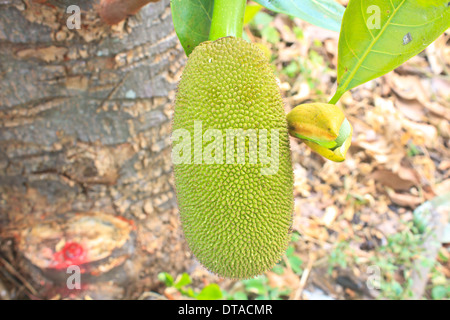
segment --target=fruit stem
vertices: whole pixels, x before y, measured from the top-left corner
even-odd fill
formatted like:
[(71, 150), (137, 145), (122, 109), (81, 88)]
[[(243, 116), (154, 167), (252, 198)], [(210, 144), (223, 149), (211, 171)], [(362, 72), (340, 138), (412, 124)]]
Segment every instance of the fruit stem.
[(246, 0), (215, 0), (214, 3), (213, 15), (211, 25), (209, 40), (213, 41), (223, 37), (229, 36), (238, 37), (242, 37), (243, 26), (244, 16), (246, 5)]
[(331, 99), (329, 102), (329, 104), (336, 104), (345, 92), (345, 90), (340, 90), (338, 89), (335, 94)]

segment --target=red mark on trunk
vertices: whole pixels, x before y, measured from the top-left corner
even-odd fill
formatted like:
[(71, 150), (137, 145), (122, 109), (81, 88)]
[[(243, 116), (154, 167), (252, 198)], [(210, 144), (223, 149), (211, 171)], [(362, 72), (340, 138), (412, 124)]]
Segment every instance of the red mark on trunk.
[(83, 264), (87, 262), (86, 255), (87, 257), (86, 251), (80, 243), (74, 242), (68, 242), (60, 251), (56, 252), (53, 256), (53, 262), (51, 267), (57, 269), (64, 269), (72, 265), (79, 265)]

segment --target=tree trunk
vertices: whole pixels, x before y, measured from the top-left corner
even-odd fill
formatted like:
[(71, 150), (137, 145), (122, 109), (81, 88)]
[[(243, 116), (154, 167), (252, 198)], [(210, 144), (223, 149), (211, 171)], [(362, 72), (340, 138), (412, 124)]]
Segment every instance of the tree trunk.
[[(158, 285), (157, 274), (163, 271), (174, 273), (185, 271), (192, 262), (179, 228), (170, 157), (170, 132), (174, 91), (185, 61), (185, 56), (174, 32), (168, 0), (152, 3), (142, 8), (138, 14), (111, 28), (99, 20), (94, 0), (0, 0), (0, 264), (13, 280), (4, 280), (23, 284), (29, 295), (50, 297), (45, 285), (58, 269), (52, 260), (61, 248), (74, 239), (68, 230), (76, 217), (96, 217), (76, 233), (89, 251), (92, 247), (89, 237), (104, 241), (118, 230), (97, 230), (96, 236), (84, 234), (86, 226), (100, 222), (103, 226), (123, 228), (125, 244), (113, 244), (107, 248), (103, 241), (98, 249), (109, 253), (88, 252), (83, 263), (96, 259), (96, 272), (86, 271), (100, 284), (120, 274), (124, 283), (135, 283), (140, 289), (134, 292), (151, 289)], [(73, 3), (81, 8), (81, 29), (70, 29), (66, 23), (73, 13), (65, 9)], [(120, 285), (117, 290), (98, 289), (99, 297), (135, 297)], [(124, 258), (105, 268), (101, 268), (111, 256)], [(119, 273), (104, 273), (119, 268)]]

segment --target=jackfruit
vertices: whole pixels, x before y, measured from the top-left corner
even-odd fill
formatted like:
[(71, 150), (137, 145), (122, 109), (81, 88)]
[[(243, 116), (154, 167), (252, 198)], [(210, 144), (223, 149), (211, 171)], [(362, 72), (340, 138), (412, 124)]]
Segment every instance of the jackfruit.
[(252, 278), (270, 269), (280, 260), (286, 249), (290, 238), (293, 206), (293, 176), (287, 124), (280, 91), (267, 57), (257, 46), (239, 38), (227, 37), (212, 41), (205, 42), (196, 47), (189, 57), (181, 78), (176, 95), (172, 137), (173, 141), (172, 154), (176, 192), (182, 226), (189, 248), (202, 265), (218, 276), (235, 279)]

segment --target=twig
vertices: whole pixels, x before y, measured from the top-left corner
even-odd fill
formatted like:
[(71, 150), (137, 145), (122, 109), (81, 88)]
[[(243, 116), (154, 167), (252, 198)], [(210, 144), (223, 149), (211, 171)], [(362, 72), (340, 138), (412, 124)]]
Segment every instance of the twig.
[(303, 291), (306, 285), (308, 278), (313, 266), (315, 260), (312, 255), (310, 255), (308, 261), (307, 267), (306, 268), (303, 272), (301, 278), (299, 282), (299, 286), (295, 293), (293, 297), (293, 300), (299, 300), (302, 296)]
[(22, 282), (22, 283), (33, 295), (37, 296), (39, 294), (24, 277), (14, 269), (14, 268), (9, 262), (4, 259), (0, 257), (0, 262), (4, 265), (5, 269), (13, 275)]

